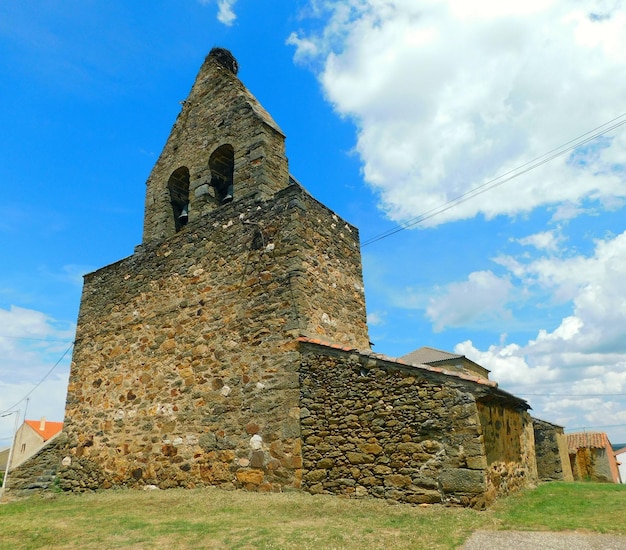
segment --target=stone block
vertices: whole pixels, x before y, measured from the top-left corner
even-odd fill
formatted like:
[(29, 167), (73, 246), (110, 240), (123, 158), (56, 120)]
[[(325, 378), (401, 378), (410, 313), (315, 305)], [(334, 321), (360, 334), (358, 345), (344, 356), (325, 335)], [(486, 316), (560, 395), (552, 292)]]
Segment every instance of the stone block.
[(243, 484), (251, 484), (258, 485), (262, 483), (264, 478), (264, 472), (261, 470), (252, 469), (250, 470), (238, 470), (236, 473), (236, 477), (239, 482)]
[(482, 455), (470, 457), (466, 457), (466, 462), (467, 468), (477, 470), (486, 470), (488, 465), (487, 466), (487, 461), (486, 457)]
[(410, 476), (397, 474), (393, 474), (385, 476), (384, 481), (384, 485), (388, 487), (407, 487), (412, 484), (412, 480)]
[(368, 464), (374, 462), (374, 456), (369, 454), (347, 451), (345, 454), (348, 461), (352, 464)]
[(316, 469), (318, 470), (313, 470), (307, 473), (303, 476), (306, 481), (310, 483), (316, 483), (323, 480), (327, 477), (328, 473), (326, 469)]
[(366, 443), (359, 445), (359, 449), (365, 454), (380, 455), (383, 451), (383, 447), (376, 443)]
[(471, 493), (476, 494), (485, 492), (486, 488), (486, 478), (485, 474), (482, 470), (458, 469), (448, 469), (441, 472), (439, 479), (442, 489), (446, 493)]
[(319, 469), (323, 469), (325, 470), (333, 468), (335, 464), (335, 460), (331, 458), (323, 458), (317, 462), (317, 468)]

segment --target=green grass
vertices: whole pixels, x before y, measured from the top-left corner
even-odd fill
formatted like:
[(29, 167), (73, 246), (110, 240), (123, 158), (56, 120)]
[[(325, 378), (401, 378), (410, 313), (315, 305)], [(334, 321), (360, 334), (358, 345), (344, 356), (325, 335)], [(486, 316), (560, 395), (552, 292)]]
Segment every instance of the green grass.
[(438, 506), (422, 507), (395, 505), (379, 500), (350, 500), (329, 496), (313, 496), (299, 493), (259, 494), (215, 490), (109, 491), (92, 494), (53, 494), (0, 505), (1, 547), (16, 549), (57, 548), (163, 548), (296, 549), (319, 548), (456, 549), (476, 529), (554, 530), (582, 530), (626, 535), (626, 487), (616, 485), (553, 483), (503, 499), (486, 512)]
[(516, 530), (548, 530), (552, 531), (573, 530), (626, 535), (626, 485), (591, 483), (548, 483), (540, 485), (537, 489), (524, 491), (499, 501), (491, 511), (499, 521), (501, 529)]

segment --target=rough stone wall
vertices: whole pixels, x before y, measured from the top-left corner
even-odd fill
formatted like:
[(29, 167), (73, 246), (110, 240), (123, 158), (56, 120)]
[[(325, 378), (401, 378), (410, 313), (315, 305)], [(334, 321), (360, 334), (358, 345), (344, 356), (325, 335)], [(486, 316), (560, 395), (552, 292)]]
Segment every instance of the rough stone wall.
[(489, 489), (497, 495), (504, 495), (518, 490), (523, 487), (535, 484), (538, 480), (532, 419), (526, 411), (500, 402), (494, 402), (490, 400), (478, 400), (477, 405), (478, 413), (483, 432), (487, 462), (489, 466)]
[[(241, 201), (226, 206), (190, 224), (167, 241), (152, 247), (143, 247), (135, 255), (86, 276), (66, 404), (65, 430), (69, 439), (67, 455), (79, 469), (88, 470), (85, 460), (101, 469), (101, 486), (154, 484), (160, 487), (210, 485), (266, 490), (300, 486), (301, 465), (297, 335), (317, 317), (305, 309), (317, 281), (326, 279), (329, 264), (322, 257), (314, 268), (304, 262), (303, 253), (330, 239), (331, 214), (298, 186), (290, 186), (267, 202)], [(366, 313), (362, 291), (346, 295), (344, 289), (355, 284), (356, 265), (360, 266), (358, 245), (338, 238), (328, 245), (330, 257), (343, 256), (345, 274), (333, 264), (336, 286), (315, 299), (336, 323), (332, 327), (354, 342), (362, 342), (368, 335), (349, 328)], [(308, 215), (320, 220), (317, 230), (301, 222)], [(68, 466), (63, 476), (71, 480), (73, 465)]]
[(573, 476), (575, 480), (584, 481), (619, 483), (619, 475), (616, 462), (610, 446), (606, 448), (586, 447), (579, 447), (575, 453), (570, 453), (570, 460)]
[(603, 481), (613, 482), (615, 481), (611, 470), (611, 466), (609, 460), (609, 455), (606, 449), (602, 448), (603, 449), (592, 449), (592, 451), (595, 455), (595, 473), (594, 471), (595, 476), (598, 480)]
[(167, 184), (172, 173), (183, 166), (189, 170), (189, 220), (192, 221), (221, 206), (210, 186), (209, 158), (218, 147), (228, 144), (234, 148), (234, 190), (235, 200), (253, 195), (265, 199), (289, 184), (289, 173), (284, 143), (285, 137), (270, 116), (234, 74), (210, 57), (207, 57), (185, 102), (162, 152), (147, 181), (143, 243), (158, 242), (175, 234), (174, 218)]
[(62, 432), (48, 441), (39, 451), (14, 469), (10, 469), (7, 481), (7, 498), (19, 498), (29, 496), (33, 494), (46, 492), (54, 488), (57, 473), (61, 465), (62, 452), (67, 443), (66, 435)]
[(301, 333), (306, 333), (360, 349), (369, 349), (369, 344), (358, 230), (343, 220), (316, 200), (304, 193), (298, 211), (292, 215), (292, 223), (300, 225), (304, 234), (313, 236), (302, 243), (300, 265), (291, 270), (292, 281), (297, 281)]
[(524, 425), (522, 416), (516, 411), (512, 411), (508, 408), (500, 404), (488, 404), (478, 403), (478, 409), (483, 429), (488, 463), (503, 462), (520, 462), (522, 451), (522, 438)]
[(320, 352), (317, 348), (305, 346), (300, 370), (303, 473), (303, 488), (312, 493), (333, 493), (352, 497), (371, 496), (412, 503), (451, 503), (481, 507), (486, 503), (487, 490), (486, 461), (482, 433), (474, 397), (465, 384), (451, 377), (442, 376), (430, 378), (421, 370), (373, 359), (365, 360), (361, 354), (345, 352)]
[(584, 481), (593, 480), (593, 475), (595, 464), (595, 458), (592, 453), (590, 448), (586, 447), (581, 447), (570, 453), (570, 459), (571, 467), (574, 479), (578, 481)]
[(572, 473), (568, 454), (567, 441), (562, 427), (537, 419), (533, 419), (534, 433), (538, 476), (541, 481), (573, 481)]

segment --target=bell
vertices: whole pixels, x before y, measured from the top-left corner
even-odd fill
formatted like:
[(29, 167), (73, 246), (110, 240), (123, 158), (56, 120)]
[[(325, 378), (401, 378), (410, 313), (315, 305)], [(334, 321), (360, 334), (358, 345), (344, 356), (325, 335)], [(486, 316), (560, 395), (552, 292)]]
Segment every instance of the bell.
[(187, 223), (188, 219), (188, 204), (186, 204), (183, 208), (180, 215), (179, 216), (179, 220), (183, 225)]

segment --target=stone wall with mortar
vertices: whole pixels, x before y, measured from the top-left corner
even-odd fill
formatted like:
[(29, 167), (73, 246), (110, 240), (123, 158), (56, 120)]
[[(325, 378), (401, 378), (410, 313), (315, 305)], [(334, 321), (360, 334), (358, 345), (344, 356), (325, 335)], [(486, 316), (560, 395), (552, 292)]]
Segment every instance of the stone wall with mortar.
[(619, 476), (617, 472), (617, 467), (614, 456), (610, 447), (605, 448), (587, 447), (580, 447), (574, 452), (570, 451), (569, 457), (574, 480), (579, 481), (607, 482), (612, 483), (619, 483)]
[(478, 399), (477, 404), (478, 414), (484, 435), (486, 458), (489, 466), (488, 477), (489, 491), (496, 495), (504, 495), (518, 490), (523, 487), (535, 485), (538, 481), (534, 439), (534, 431), (532, 419), (526, 410), (514, 407), (501, 400), (487, 399)]
[(35, 454), (15, 468), (10, 470), (6, 485), (7, 491), (4, 496), (8, 499), (24, 497), (39, 493), (43, 493), (51, 490), (55, 487), (57, 472), (61, 466), (62, 452), (67, 443), (66, 435), (62, 432), (48, 441)]
[(209, 158), (217, 148), (229, 144), (234, 149), (234, 198), (253, 196), (266, 199), (289, 184), (289, 174), (284, 142), (285, 136), (271, 117), (234, 74), (209, 55), (205, 61), (174, 125), (162, 152), (147, 181), (143, 243), (157, 242), (174, 235), (175, 227), (168, 186), (169, 177), (177, 170), (184, 167), (189, 171), (189, 220), (192, 221), (221, 206), (210, 184)]
[(568, 453), (567, 440), (562, 427), (543, 421), (539, 419), (533, 418), (534, 433), (538, 476), (541, 481), (573, 481), (573, 477)]
[(72, 461), (61, 476), (70, 480), (75, 474), (72, 464), (85, 471), (98, 467), (102, 486), (151, 484), (159, 487), (213, 485), (264, 490), (299, 487), (301, 472), (298, 335), (303, 331), (319, 333), (330, 339), (338, 337), (357, 347), (368, 341), (357, 232), (294, 184), (276, 194), (271, 201), (239, 200), (191, 222), (169, 239), (155, 246), (143, 246), (135, 255), (86, 276), (69, 383), (64, 430), (68, 437), (67, 457)]
[(491, 387), (429, 370), (369, 357), (355, 351), (333, 350), (313, 344), (303, 344), (303, 355), (300, 374), (303, 474), (303, 488), (312, 493), (331, 493), (354, 497), (371, 496), (412, 503), (445, 503), (482, 507), (497, 495), (489, 492), (488, 465), (482, 428), (475, 399), (496, 390)]

